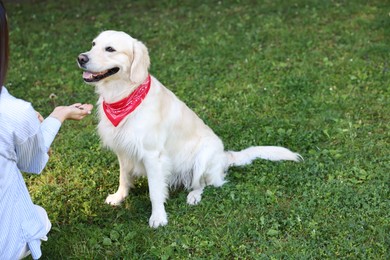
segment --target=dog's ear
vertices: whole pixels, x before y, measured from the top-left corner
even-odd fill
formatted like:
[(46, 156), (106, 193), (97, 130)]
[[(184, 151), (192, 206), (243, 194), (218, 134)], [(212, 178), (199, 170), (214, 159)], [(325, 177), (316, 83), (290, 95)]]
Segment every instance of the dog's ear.
[(135, 83), (139, 83), (143, 81), (144, 81), (148, 74), (148, 70), (150, 65), (150, 60), (147, 48), (146, 47), (143, 43), (137, 40), (135, 40), (133, 46), (133, 59), (131, 63), (130, 76), (130, 80)]

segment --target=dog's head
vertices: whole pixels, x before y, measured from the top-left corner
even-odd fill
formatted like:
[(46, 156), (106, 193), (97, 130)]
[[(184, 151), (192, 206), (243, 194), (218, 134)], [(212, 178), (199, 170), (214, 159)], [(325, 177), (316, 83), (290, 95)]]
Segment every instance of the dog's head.
[(111, 30), (102, 32), (93, 40), (91, 50), (79, 55), (77, 60), (79, 67), (84, 69), (83, 78), (86, 83), (93, 84), (113, 80), (125, 80), (134, 83), (142, 83), (148, 75), (148, 70), (150, 63), (150, 61), (147, 49), (143, 43), (133, 38), (124, 32), (112, 31)]

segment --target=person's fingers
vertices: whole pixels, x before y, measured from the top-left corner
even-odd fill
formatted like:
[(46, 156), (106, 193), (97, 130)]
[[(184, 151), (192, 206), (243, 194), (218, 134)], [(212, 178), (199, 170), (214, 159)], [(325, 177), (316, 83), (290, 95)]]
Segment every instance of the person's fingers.
[(83, 104), (77, 107), (84, 110), (92, 110), (93, 106), (94, 105), (88, 104)]
[(81, 110), (80, 112), (79, 110), (79, 115), (83, 117), (84, 117), (90, 114), (91, 112), (88, 110)]
[(91, 110), (93, 107), (92, 105), (84, 104), (85, 105), (80, 105), (76, 107), (75, 106), (71, 106), (70, 105), (69, 110), (70, 108), (69, 117), (67, 118), (75, 120), (80, 120), (84, 118), (86, 116), (90, 114), (91, 114)]
[(79, 109), (87, 112), (87, 114), (91, 114), (91, 110), (93, 109), (93, 105), (89, 104), (83, 104), (77, 107), (79, 108)]
[(38, 118), (40, 122), (43, 122), (44, 118), (43, 117), (40, 113), (36, 111), (37, 115)]
[(55, 108), (51, 115), (52, 116), (58, 119), (62, 122), (63, 122), (68, 119), (73, 120), (80, 120), (84, 118), (86, 116), (90, 114), (93, 107), (93, 105), (89, 104), (75, 103), (75, 104), (68, 106), (59, 106)]
[(70, 106), (78, 107), (82, 105), (82, 103), (76, 103)]

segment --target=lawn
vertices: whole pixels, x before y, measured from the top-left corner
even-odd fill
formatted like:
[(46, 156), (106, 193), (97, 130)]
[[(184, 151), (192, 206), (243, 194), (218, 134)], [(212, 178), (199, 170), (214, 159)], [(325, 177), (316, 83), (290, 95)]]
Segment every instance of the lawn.
[(30, 101), (46, 117), (56, 105), (80, 102), (96, 103), (97, 98), (92, 87), (83, 83), (81, 73), (76, 64), (77, 54), (89, 50), (93, 38), (103, 30), (112, 29), (125, 31), (148, 45), (152, 64), (151, 73), (183, 100), (221, 137), (227, 149), (239, 150), (252, 145), (282, 145), (300, 153), (305, 159), (303, 163), (256, 161), (251, 166), (229, 169), (228, 182), (221, 188), (208, 187), (199, 206), (186, 205), (186, 190), (171, 191), (166, 207), (170, 221), (166, 227), (152, 229), (147, 225), (151, 210), (146, 179), (139, 180), (136, 187), (122, 205), (114, 208), (104, 204), (105, 196), (117, 190), (119, 169), (115, 155), (101, 146), (96, 130), (97, 116), (93, 115), (80, 122), (65, 122), (53, 145), (51, 159), (41, 176), (25, 176), (33, 201), (46, 209), (53, 225), (48, 242), (42, 243), (43, 259), (366, 259), (390, 259), (390, 2), (381, 0), (369, 1), (240, 0), (212, 1), (98, 1), (86, 0), (26, 1), (6, 1), (11, 31), (11, 66), (6, 85), (11, 94)]

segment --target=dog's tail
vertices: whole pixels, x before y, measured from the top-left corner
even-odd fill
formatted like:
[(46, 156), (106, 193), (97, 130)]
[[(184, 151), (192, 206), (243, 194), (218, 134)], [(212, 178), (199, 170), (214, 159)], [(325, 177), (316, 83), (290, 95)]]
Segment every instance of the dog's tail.
[(271, 146), (253, 146), (255, 147), (250, 147), (241, 151), (235, 152), (237, 151), (225, 151), (228, 159), (228, 167), (233, 166), (240, 166), (250, 164), (254, 160), (259, 158), (272, 161), (289, 160), (298, 162), (303, 160), (301, 155), (293, 152), (288, 149), (283, 147)]

